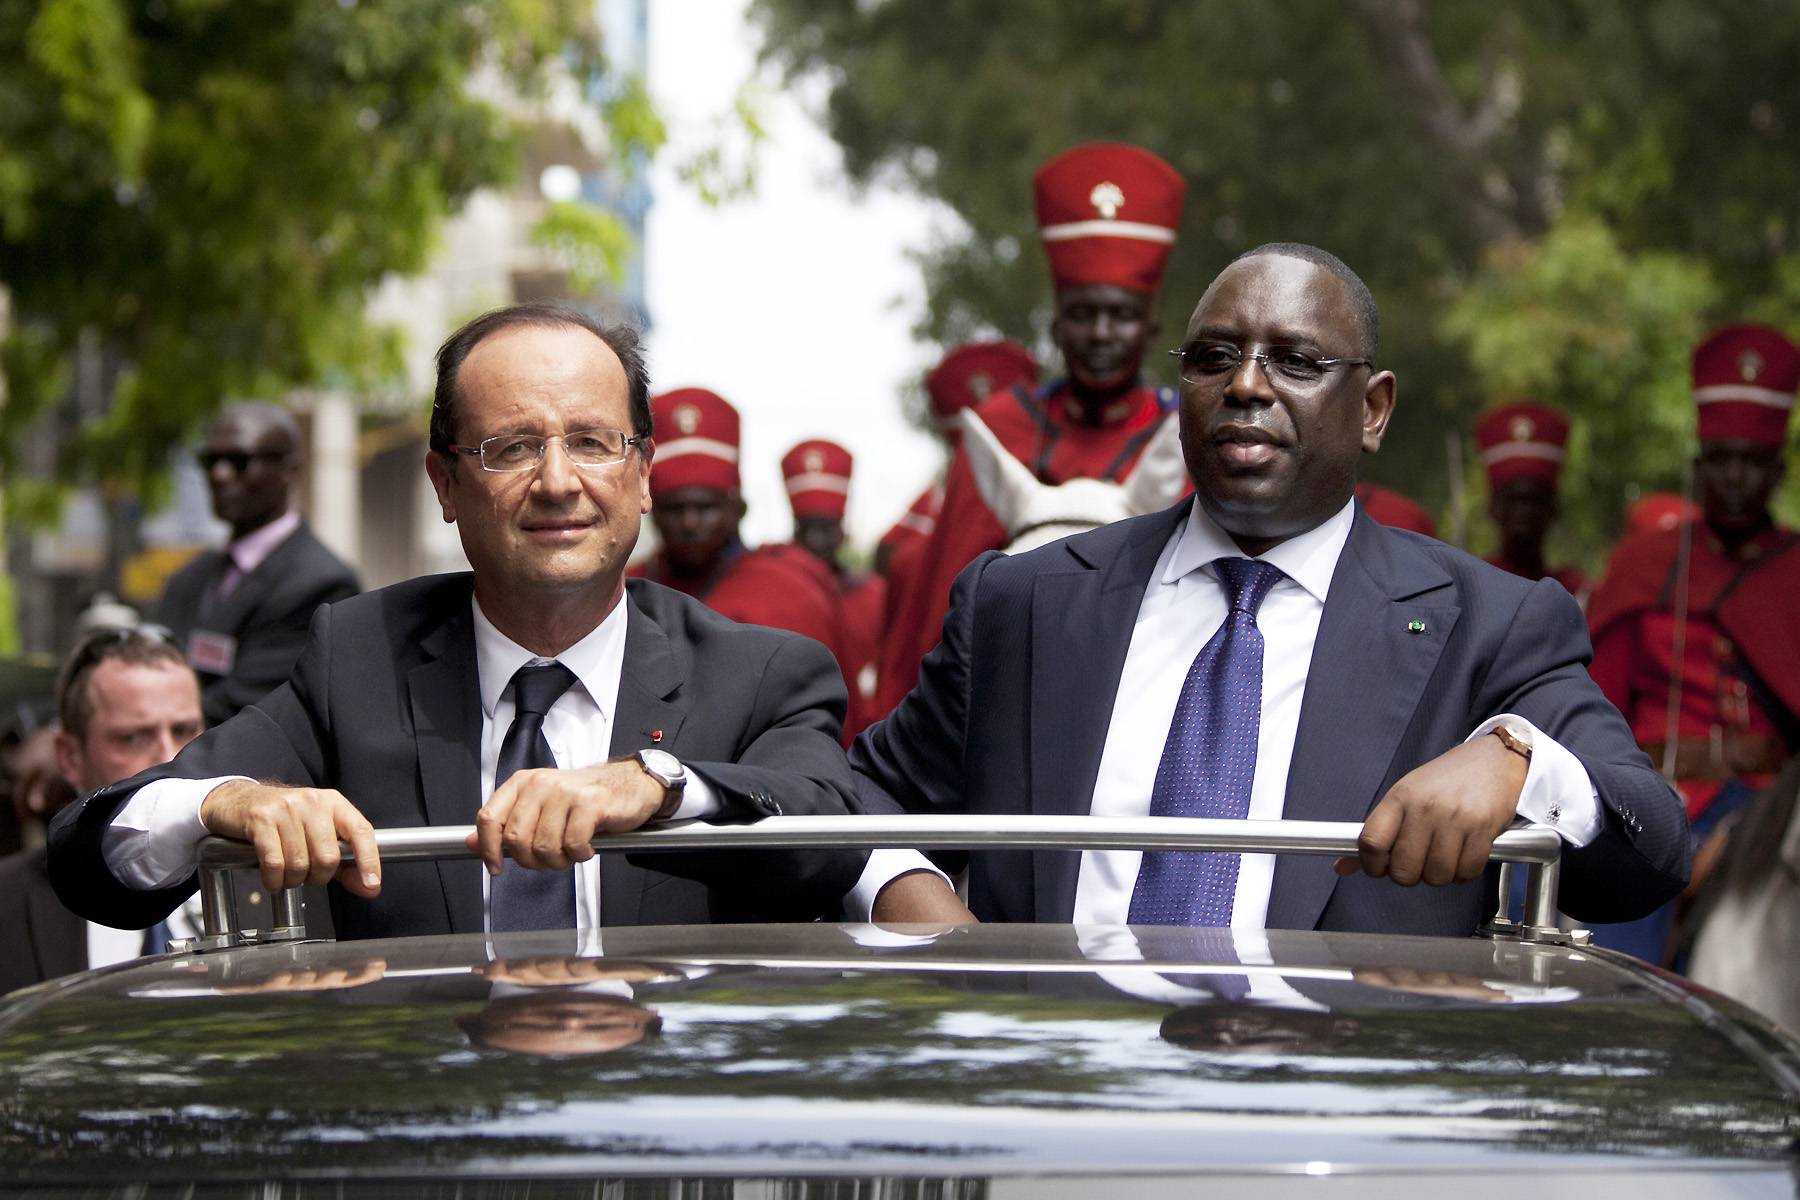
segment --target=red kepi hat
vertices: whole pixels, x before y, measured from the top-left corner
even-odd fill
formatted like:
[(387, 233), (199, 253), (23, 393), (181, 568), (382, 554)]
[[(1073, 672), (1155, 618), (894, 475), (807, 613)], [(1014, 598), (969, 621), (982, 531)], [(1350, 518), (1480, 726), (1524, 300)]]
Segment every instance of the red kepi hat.
[(1692, 362), (1694, 397), (1698, 410), (1698, 432), (1700, 440), (1741, 439), (1779, 447), (1785, 443), (1788, 421), (1800, 383), (1800, 350), (1781, 333), (1766, 326), (1745, 324), (1724, 327), (1711, 334), (1695, 349)]
[(684, 388), (665, 393), (651, 400), (653, 432), (655, 447), (650, 483), (652, 497), (680, 488), (696, 486), (729, 491), (740, 487), (739, 465), (740, 419), (736, 410), (723, 398), (706, 389)]
[(827, 440), (815, 439), (800, 442), (782, 458), (781, 465), (794, 517), (824, 517), (841, 520), (844, 514), (850, 482), (853, 458), (846, 448)]
[(1570, 427), (1569, 419), (1557, 410), (1541, 405), (1522, 403), (1494, 408), (1478, 418), (1475, 433), (1481, 461), (1487, 473), (1490, 489), (1498, 489), (1518, 478), (1537, 478), (1554, 489), (1558, 483)]
[(1113, 285), (1144, 294), (1154, 294), (1175, 241), (1186, 189), (1181, 176), (1161, 158), (1139, 147), (1122, 143), (1093, 143), (1072, 148), (1047, 162), (1034, 176), (1035, 212), (1056, 288), (1094, 284)]
[(932, 410), (940, 422), (946, 422), (963, 409), (977, 405), (993, 392), (1003, 390), (1016, 383), (1034, 387), (1039, 377), (1037, 365), (1028, 351), (1014, 342), (1002, 340), (964, 343), (952, 349), (924, 376)]

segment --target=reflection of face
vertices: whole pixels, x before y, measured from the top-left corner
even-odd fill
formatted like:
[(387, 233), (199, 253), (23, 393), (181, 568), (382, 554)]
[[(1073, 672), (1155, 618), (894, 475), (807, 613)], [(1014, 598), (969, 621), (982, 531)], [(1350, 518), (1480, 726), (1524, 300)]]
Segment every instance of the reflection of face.
[(1557, 513), (1557, 496), (1554, 488), (1542, 480), (1531, 478), (1516, 478), (1494, 491), (1490, 499), (1490, 513), (1498, 528), (1504, 546), (1540, 548)]
[[(427, 453), (427, 467), (446, 521), (455, 523), (474, 574), (477, 596), (486, 614), (530, 612), (533, 598), (549, 601), (588, 593), (605, 612), (621, 591), (624, 567), (636, 540), (641, 514), (649, 510), (648, 463), (641, 454), (628, 452), (624, 461), (593, 468), (577, 468), (558, 442), (550, 442), (537, 468), (503, 473), (484, 471), (473, 458)], [(589, 429), (631, 430), (627, 379), (619, 359), (599, 338), (579, 327), (515, 326), (490, 335), (475, 346), (458, 370), (455, 441), (470, 447), (501, 433), (525, 433), (548, 437)]]
[(684, 573), (703, 573), (714, 566), (735, 535), (746, 508), (738, 492), (699, 486), (675, 488), (659, 495), (652, 511), (652, 518), (661, 539), (666, 559), (675, 570)]
[(1259, 553), (1282, 540), (1318, 526), (1350, 500), (1361, 454), (1378, 450), (1395, 400), (1392, 374), (1360, 366), (1336, 366), (1307, 389), (1273, 381), (1249, 350), (1295, 349), (1319, 358), (1364, 357), (1361, 333), (1347, 285), (1323, 268), (1299, 259), (1268, 253), (1233, 263), (1213, 282), (1193, 313), (1183, 342), (1227, 341), (1246, 354), (1237, 371), (1181, 385), (1180, 430), (1186, 464), (1204, 510), (1249, 553)]
[(1056, 313), (1051, 326), (1052, 339), (1064, 357), (1070, 379), (1079, 390), (1117, 391), (1136, 380), (1144, 355), (1159, 326), (1152, 313), (1150, 297), (1120, 287), (1098, 284), (1064, 287), (1056, 295)]
[(660, 1031), (661, 1019), (651, 1010), (623, 998), (562, 989), (496, 998), (480, 1013), (462, 1024), (474, 1044), (503, 1051), (550, 1056), (573, 1056), (606, 1053), (633, 1045)]
[(68, 733), (58, 734), (58, 762), (66, 778), (82, 792), (105, 786), (171, 759), (204, 728), (199, 691), (192, 669), (175, 662), (138, 663), (106, 658), (91, 670), (87, 682), (92, 714), (81, 737)]
[(1741, 439), (1715, 439), (1704, 442), (1696, 461), (1697, 497), (1708, 524), (1721, 535), (1748, 534), (1758, 530), (1769, 521), (1768, 503), (1784, 472), (1779, 448)]
[(234, 536), (241, 536), (274, 520), (285, 512), (296, 469), (296, 448), (285, 427), (253, 412), (229, 413), (215, 424), (200, 452), (201, 456), (220, 456), (205, 469), (215, 514), (232, 527)]
[(795, 541), (828, 566), (836, 568), (838, 553), (845, 539), (845, 532), (840, 519), (824, 516), (807, 516), (795, 518)]

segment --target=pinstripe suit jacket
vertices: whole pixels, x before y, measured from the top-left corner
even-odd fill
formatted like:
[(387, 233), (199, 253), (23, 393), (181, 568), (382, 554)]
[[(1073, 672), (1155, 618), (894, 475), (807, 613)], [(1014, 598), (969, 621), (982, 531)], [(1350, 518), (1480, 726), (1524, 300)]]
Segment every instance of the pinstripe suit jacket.
[[(1304, 693), (1283, 814), (1290, 819), (1359, 821), (1403, 774), (1458, 744), (1487, 716), (1509, 712), (1525, 717), (1576, 754), (1596, 785), (1604, 815), (1599, 840), (1564, 857), (1564, 911), (1587, 920), (1622, 920), (1649, 910), (1681, 888), (1689, 865), (1683, 808), (1585, 672), (1590, 649), (1580, 611), (1560, 585), (1521, 580), (1433, 539), (1380, 526), (1359, 512), (1332, 579)], [(858, 738), (851, 755), (864, 805), (872, 811), (1080, 814), (1087, 812), (1134, 622), (1154, 565), (1191, 500), (1163, 512), (1102, 527), (1013, 558), (991, 552), (972, 563), (956, 582), (941, 642), (922, 665), (920, 684), (889, 717)], [(1492, 907), (1492, 889), (1479, 884), (1407, 888), (1358, 875), (1339, 879), (1326, 858), (1289, 856), (1276, 865), (1268, 926), (1467, 935)], [(971, 861), (970, 904), (983, 920), (1070, 921), (1079, 861), (1069, 852), (979, 851)], [(1414, 619), (1425, 622), (1424, 634), (1406, 632)]]

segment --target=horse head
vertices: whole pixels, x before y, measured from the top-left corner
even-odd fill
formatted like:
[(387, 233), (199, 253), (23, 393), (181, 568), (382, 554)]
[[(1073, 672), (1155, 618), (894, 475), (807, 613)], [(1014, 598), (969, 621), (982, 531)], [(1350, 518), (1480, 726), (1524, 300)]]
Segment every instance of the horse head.
[(1128, 477), (1120, 483), (1079, 477), (1057, 486), (1043, 483), (999, 442), (971, 408), (959, 415), (963, 425), (962, 441), (979, 493), (1008, 534), (1007, 553), (1015, 553), (1041, 546), (1054, 540), (1132, 516), (1160, 510), (1181, 497), (1187, 478), (1179, 440), (1178, 422), (1171, 416), (1164, 418)]

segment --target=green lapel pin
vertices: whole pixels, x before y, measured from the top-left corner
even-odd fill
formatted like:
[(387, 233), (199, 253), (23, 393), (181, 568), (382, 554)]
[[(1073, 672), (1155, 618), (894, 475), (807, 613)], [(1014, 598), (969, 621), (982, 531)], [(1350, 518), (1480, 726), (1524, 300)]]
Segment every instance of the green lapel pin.
[(1416, 618), (1408, 622), (1406, 628), (1409, 633), (1414, 634), (1421, 634), (1426, 632), (1426, 623), (1422, 620)]

